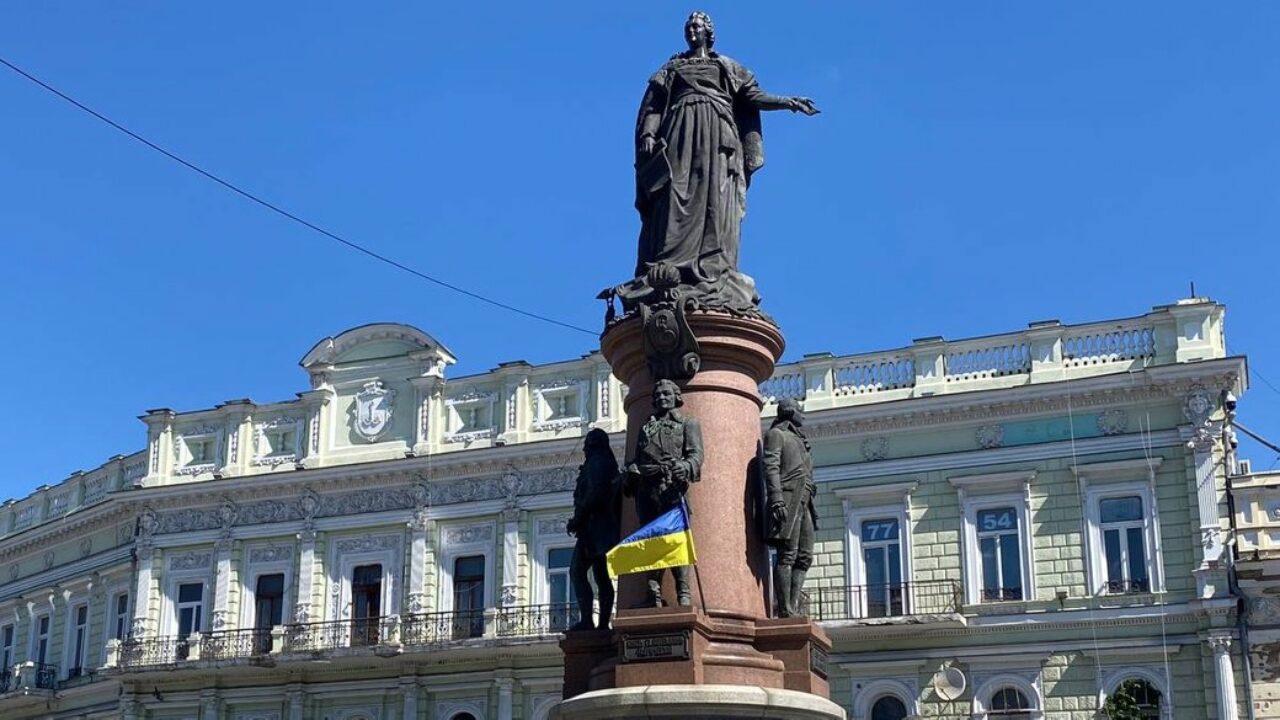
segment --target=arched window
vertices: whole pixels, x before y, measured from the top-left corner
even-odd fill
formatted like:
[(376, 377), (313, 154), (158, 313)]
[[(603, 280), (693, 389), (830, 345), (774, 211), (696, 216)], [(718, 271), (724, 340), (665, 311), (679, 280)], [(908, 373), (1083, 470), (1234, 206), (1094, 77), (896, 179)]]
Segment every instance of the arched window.
[(1161, 717), (1161, 694), (1159, 690), (1146, 680), (1141, 678), (1131, 678), (1122, 682), (1112, 693), (1106, 701), (1106, 709), (1109, 714), (1116, 715), (1116, 711), (1127, 710), (1129, 716), (1136, 716), (1144, 719), (1157, 720)]
[(1031, 716), (1030, 711), (1032, 707), (1025, 694), (1016, 688), (1007, 686), (996, 690), (990, 697), (988, 718), (1000, 718), (1010, 720), (1030, 720)]
[(452, 716), (451, 720), (476, 720), (476, 717), (472, 713), (466, 712), (462, 712)]
[(907, 709), (904, 703), (898, 697), (891, 695), (884, 695), (876, 700), (872, 706), (870, 716), (870, 720), (904, 720), (907, 716)]

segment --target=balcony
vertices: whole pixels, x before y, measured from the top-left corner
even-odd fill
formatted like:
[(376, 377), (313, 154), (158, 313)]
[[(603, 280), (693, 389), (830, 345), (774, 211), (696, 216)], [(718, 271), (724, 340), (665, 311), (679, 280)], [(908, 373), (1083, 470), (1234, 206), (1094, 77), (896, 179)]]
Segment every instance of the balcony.
[(58, 686), (58, 668), (52, 665), (27, 661), (13, 666), (0, 674), (0, 696), (12, 693), (21, 693), (25, 695), (50, 695)]
[(431, 649), (500, 644), (530, 644), (558, 635), (580, 619), (577, 606), (557, 604), (391, 616), (279, 626), (271, 629), (244, 629), (192, 635), (184, 639), (172, 636), (132, 638), (118, 645), (115, 667), (124, 672), (151, 671), (155, 669), (216, 662), (243, 661), (252, 664), (273, 664), (292, 659), (354, 655), (374, 655), (391, 656)]
[(808, 593), (803, 609), (809, 617), (822, 623), (832, 636), (865, 634), (867, 628), (879, 628), (931, 626), (962, 626), (966, 623), (962, 614), (962, 588), (956, 581), (920, 581), (908, 583), (876, 585), (859, 585), (816, 589)]

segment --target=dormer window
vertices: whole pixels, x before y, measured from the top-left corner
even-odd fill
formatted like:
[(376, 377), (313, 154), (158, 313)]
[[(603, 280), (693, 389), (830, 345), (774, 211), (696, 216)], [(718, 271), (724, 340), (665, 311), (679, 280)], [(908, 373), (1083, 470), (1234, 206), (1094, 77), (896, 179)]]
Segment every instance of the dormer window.
[(178, 475), (195, 475), (213, 471), (218, 463), (221, 434), (218, 429), (211, 426), (202, 426), (182, 432), (175, 443), (175, 457)]
[(274, 456), (283, 455), (291, 455), (295, 453), (296, 443), (296, 433), (291, 429), (274, 431), (267, 434), (267, 438), (269, 449), (269, 454)]
[(213, 461), (214, 452), (213, 439), (194, 439), (188, 442), (188, 448), (190, 455), (190, 459), (187, 465), (199, 465), (208, 464)]

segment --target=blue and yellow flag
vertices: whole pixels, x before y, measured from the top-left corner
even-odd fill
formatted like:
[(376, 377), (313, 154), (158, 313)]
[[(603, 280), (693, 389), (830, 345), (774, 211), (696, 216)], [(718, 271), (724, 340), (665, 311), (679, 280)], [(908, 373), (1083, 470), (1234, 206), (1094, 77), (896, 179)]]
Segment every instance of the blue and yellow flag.
[(607, 553), (607, 564), (610, 577), (659, 569), (694, 564), (696, 560), (691, 530), (685, 505), (682, 503), (641, 528), (623, 540)]

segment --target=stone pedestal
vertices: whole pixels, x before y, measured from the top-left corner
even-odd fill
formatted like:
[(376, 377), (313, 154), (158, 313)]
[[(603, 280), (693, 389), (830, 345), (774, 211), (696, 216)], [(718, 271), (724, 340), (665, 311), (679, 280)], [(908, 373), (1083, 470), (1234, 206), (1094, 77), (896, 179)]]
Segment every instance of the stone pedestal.
[(754, 718), (769, 720), (845, 720), (846, 716), (842, 708), (829, 700), (815, 695), (782, 689), (756, 688), (738, 685), (684, 685), (674, 686), (632, 687), (591, 692), (563, 702), (552, 709), (550, 720), (599, 720), (619, 718), (669, 718), (681, 720), (737, 719)]
[[(843, 710), (829, 701), (825, 665), (831, 642), (817, 625), (804, 618), (770, 619), (768, 550), (764, 540), (763, 482), (760, 472), (762, 402), (756, 388), (770, 376), (784, 346), (782, 335), (772, 323), (720, 313), (693, 313), (687, 317), (700, 349), (701, 368), (693, 378), (682, 383), (683, 413), (700, 421), (705, 452), (700, 481), (691, 486), (688, 496), (697, 563), (691, 576), (693, 608), (678, 608), (670, 574), (665, 575), (663, 592), (668, 608), (643, 607), (647, 595), (643, 575), (621, 577), (613, 632), (568, 633), (561, 644), (565, 654), (564, 700), (552, 717), (574, 718), (619, 717), (725, 718), (844, 718)], [(610, 327), (600, 345), (616, 376), (627, 385), (627, 458), (632, 458), (640, 429), (652, 412), (653, 380), (646, 360), (640, 319), (632, 317)], [(631, 502), (624, 502), (623, 535), (639, 527)]]

